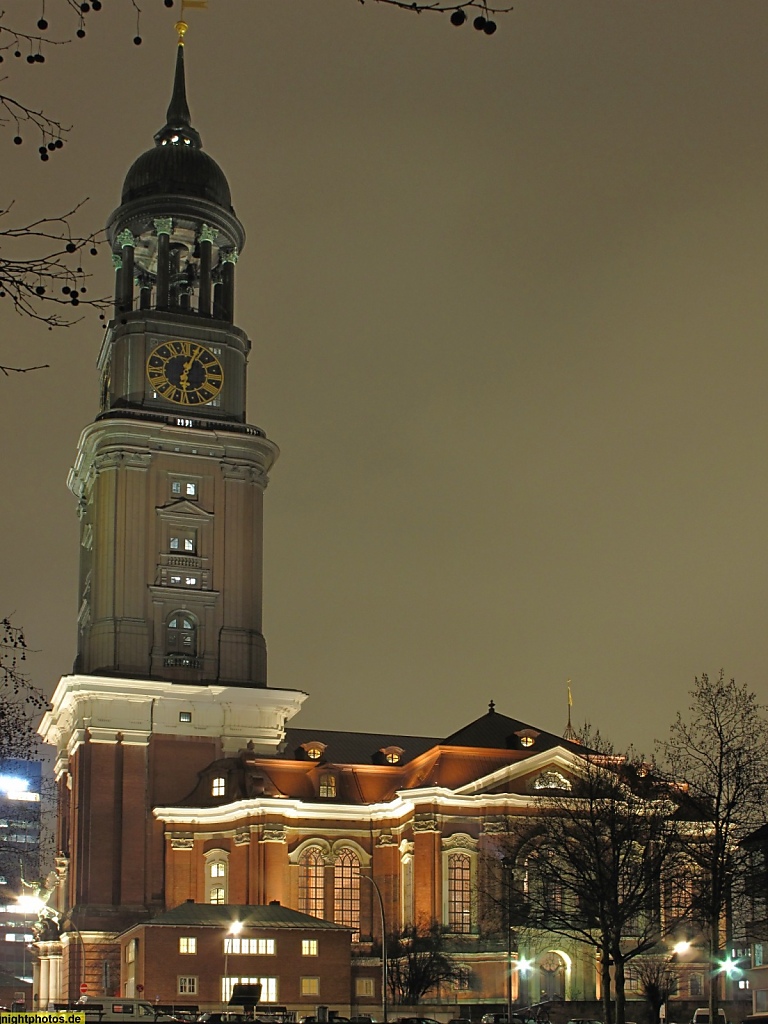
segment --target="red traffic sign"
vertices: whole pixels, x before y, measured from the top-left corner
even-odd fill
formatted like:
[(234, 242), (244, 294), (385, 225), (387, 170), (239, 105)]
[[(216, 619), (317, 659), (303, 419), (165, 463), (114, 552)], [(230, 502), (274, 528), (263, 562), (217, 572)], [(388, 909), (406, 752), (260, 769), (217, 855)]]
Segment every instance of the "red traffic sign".
[(88, 987), (87, 983), (81, 983), (80, 988), (80, 993), (83, 994), (87, 993), (88, 989)]

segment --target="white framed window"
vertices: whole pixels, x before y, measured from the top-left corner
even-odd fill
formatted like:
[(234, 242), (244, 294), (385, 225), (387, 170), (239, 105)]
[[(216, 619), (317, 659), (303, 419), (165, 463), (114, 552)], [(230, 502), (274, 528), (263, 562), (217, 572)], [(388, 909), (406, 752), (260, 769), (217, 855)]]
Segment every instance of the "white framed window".
[(174, 478), (171, 482), (171, 494), (175, 497), (183, 497), (193, 499), (197, 497), (198, 491), (198, 486), (196, 481), (182, 478)]
[(300, 994), (303, 996), (319, 996), (320, 990), (319, 977), (300, 977)]
[(179, 713), (179, 723), (191, 723), (192, 719), (192, 713), (188, 711), (183, 711)]
[(197, 941), (196, 937), (183, 936), (179, 938), (179, 954), (197, 954)]
[(253, 977), (228, 976), (222, 978), (221, 995), (221, 1002), (228, 1003), (231, 997), (233, 989), (236, 984), (261, 985), (260, 1003), (276, 1003), (278, 999), (278, 977)]
[(127, 944), (125, 948), (125, 962), (129, 964), (135, 962), (137, 949), (138, 939), (132, 939)]
[(225, 778), (220, 776), (212, 779), (211, 788), (211, 795), (216, 797), (225, 795)]
[(275, 955), (276, 951), (276, 944), (274, 939), (258, 938), (225, 938), (224, 943), (224, 954), (269, 955)]
[(206, 902), (214, 904), (225, 904), (227, 900), (228, 878), (228, 863), (229, 853), (223, 849), (207, 851), (205, 858)]
[(357, 997), (373, 997), (375, 994), (375, 982), (373, 978), (367, 977), (357, 977), (355, 983), (355, 993)]
[(318, 956), (318, 940), (314, 939), (303, 939), (301, 949), (302, 956)]
[(177, 993), (181, 995), (193, 995), (197, 994), (197, 982), (198, 980), (196, 976), (178, 976), (177, 981)]

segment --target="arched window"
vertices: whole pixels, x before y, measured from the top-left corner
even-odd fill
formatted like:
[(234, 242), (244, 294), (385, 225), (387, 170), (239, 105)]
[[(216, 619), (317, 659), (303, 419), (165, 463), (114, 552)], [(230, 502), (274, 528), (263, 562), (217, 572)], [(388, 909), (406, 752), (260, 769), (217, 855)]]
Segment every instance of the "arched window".
[(299, 863), (299, 911), (321, 919), (324, 917), (324, 879), (325, 861), (321, 850), (316, 847), (311, 847), (302, 853)]
[(165, 661), (166, 665), (175, 665), (191, 667), (197, 667), (198, 630), (195, 618), (186, 612), (174, 612), (167, 621), (166, 630), (166, 654)]
[(360, 862), (356, 854), (351, 849), (342, 849), (338, 855), (334, 865), (334, 917), (335, 923), (352, 929), (352, 942), (359, 942), (360, 938)]
[(472, 905), (471, 892), (471, 859), (469, 854), (455, 852), (448, 855), (448, 921), (449, 931), (456, 933), (471, 933), (471, 909)]
[(227, 900), (228, 878), (228, 860), (229, 854), (223, 850), (211, 850), (205, 856), (205, 876), (206, 902), (213, 904), (225, 904)]

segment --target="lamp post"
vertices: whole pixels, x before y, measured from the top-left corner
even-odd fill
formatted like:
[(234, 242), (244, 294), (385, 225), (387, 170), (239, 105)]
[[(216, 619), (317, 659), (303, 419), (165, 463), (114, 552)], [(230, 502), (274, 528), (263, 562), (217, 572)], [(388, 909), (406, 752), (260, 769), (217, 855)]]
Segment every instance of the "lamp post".
[(243, 928), (243, 922), (236, 920), (231, 923), (226, 935), (224, 946), (224, 976), (222, 986), (222, 1000), (225, 1006), (231, 996), (228, 978), (228, 959), (230, 946), (232, 941), (231, 937), (239, 935)]
[(388, 1023), (388, 1011), (387, 988), (388, 979), (387, 960), (387, 943), (386, 920), (383, 900), (380, 888), (372, 876), (368, 875), (360, 874), (359, 877), (367, 879), (371, 884), (376, 894), (378, 900), (380, 915), (382, 938), (382, 1015), (384, 1024)]
[(506, 856), (501, 859), (504, 881), (504, 918), (507, 937), (506, 999), (507, 1003), (507, 1023), (511, 1024), (513, 995), (512, 990), (512, 971), (513, 935), (511, 919), (512, 875), (515, 863), (511, 857)]

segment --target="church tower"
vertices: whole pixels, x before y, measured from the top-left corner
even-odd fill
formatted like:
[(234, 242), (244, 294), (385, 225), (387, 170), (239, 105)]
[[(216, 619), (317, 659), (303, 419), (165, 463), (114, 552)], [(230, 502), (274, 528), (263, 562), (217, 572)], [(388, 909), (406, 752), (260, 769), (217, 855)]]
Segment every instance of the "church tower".
[(262, 631), (262, 573), (263, 493), (278, 450), (261, 429), (246, 422), (246, 378), (250, 340), (234, 322), (236, 266), (246, 235), (232, 207), (228, 182), (216, 162), (204, 152), (185, 99), (184, 22), (180, 23), (173, 91), (164, 126), (154, 136), (155, 145), (132, 164), (107, 228), (116, 274), (114, 313), (100, 347), (101, 411), (82, 434), (68, 484), (77, 498), (80, 523), (80, 595), (77, 655), (73, 674), (61, 678), (39, 730), (57, 749), (59, 883), (52, 902), (59, 933), (41, 946), (41, 1005), (74, 996), (84, 984), (89, 994), (109, 994), (109, 971), (102, 966), (115, 956), (117, 932), (164, 907), (163, 830), (153, 819), (152, 807), (181, 800), (197, 785), (198, 773), (215, 760), (246, 748), (261, 754), (275, 753), (284, 739), (286, 722), (298, 711), (306, 693), (267, 688), (266, 644)]

